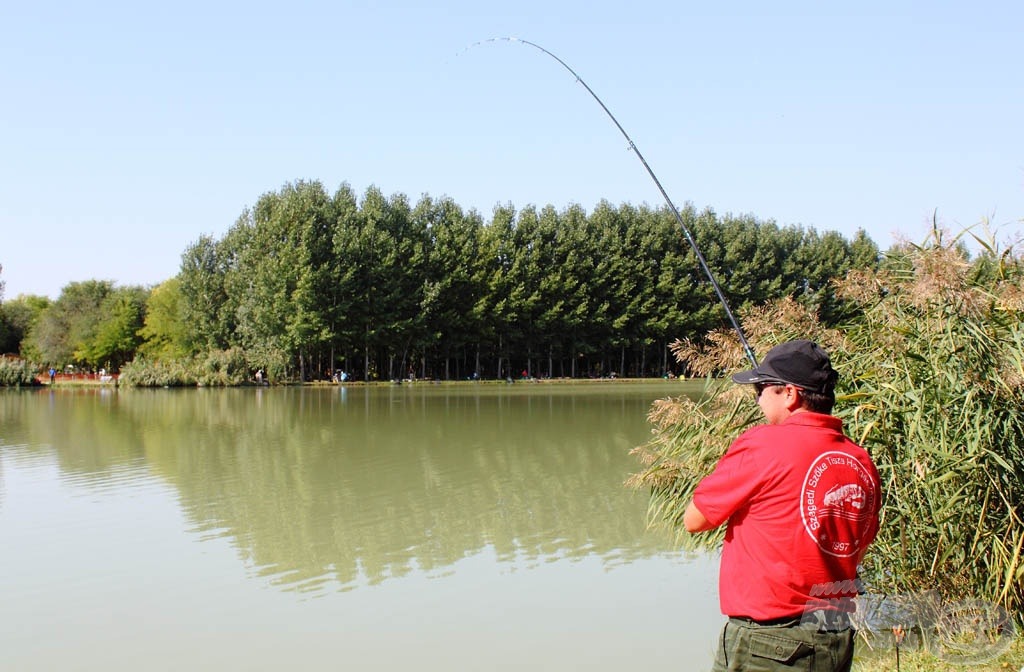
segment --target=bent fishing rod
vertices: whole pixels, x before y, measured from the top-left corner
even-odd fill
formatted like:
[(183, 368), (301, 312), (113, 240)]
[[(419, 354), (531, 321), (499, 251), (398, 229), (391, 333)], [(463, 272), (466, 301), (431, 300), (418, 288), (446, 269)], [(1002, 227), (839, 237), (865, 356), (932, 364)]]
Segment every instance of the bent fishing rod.
[(604, 103), (590, 87), (566, 62), (550, 51), (534, 42), (514, 37), (490, 38), (483, 42), (494, 42), (503, 41), (523, 44), (533, 47), (555, 60), (571, 74), (587, 91), (605, 112), (628, 142), (630, 150), (634, 152), (656, 185), (694, 252), (702, 269), (710, 282), (726, 314), (740, 341), (746, 356), (754, 368), (758, 365), (756, 357), (731, 309), (722, 290), (699, 248), (696, 241), (673, 202), (650, 166), (626, 131)]

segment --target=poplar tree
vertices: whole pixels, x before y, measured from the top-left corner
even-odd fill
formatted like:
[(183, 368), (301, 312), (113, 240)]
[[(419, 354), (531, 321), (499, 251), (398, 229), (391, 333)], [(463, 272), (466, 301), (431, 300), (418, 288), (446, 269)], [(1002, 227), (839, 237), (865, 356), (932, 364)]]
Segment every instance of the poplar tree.
[(478, 304), (478, 312), (484, 316), (481, 338), (484, 342), (489, 342), (496, 361), (494, 375), (499, 378), (512, 378), (515, 374), (511, 358), (517, 339), (517, 326), (520, 320), (521, 310), (519, 299), (521, 291), (513, 274), (516, 257), (515, 223), (516, 211), (511, 205), (495, 207), (490, 225), (485, 228), (483, 233), (482, 276), (485, 286), (485, 295)]
[[(227, 260), (224, 251), (225, 245), (216, 241), (209, 235), (203, 235), (194, 243), (188, 246), (183, 254), (179, 273), (183, 320), (190, 326), (187, 339), (189, 351), (196, 352), (226, 348), (234, 330), (235, 319), (228, 307), (226, 286)], [(235, 228), (243, 226), (250, 213), (246, 212), (236, 221)]]
[(473, 372), (479, 373), (479, 353), (486, 309), (483, 300), (487, 289), (486, 280), (482, 221), (476, 212), (466, 214), (450, 199), (443, 199), (436, 202), (425, 196), (417, 205), (413, 216), (425, 220), (432, 243), (427, 265), (422, 309), (426, 322), (424, 326), (423, 352), (438, 352), (443, 361), (443, 378), (452, 378), (451, 358), (471, 345), (475, 346)]

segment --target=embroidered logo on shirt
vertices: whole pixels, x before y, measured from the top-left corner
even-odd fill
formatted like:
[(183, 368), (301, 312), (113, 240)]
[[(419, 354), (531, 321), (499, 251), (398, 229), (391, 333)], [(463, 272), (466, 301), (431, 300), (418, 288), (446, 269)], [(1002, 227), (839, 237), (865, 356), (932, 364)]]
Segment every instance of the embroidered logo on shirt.
[(805, 529), (821, 550), (827, 554), (839, 557), (849, 557), (860, 553), (865, 545), (865, 540), (871, 529), (870, 519), (875, 509), (876, 485), (867, 469), (851, 455), (836, 450), (821, 454), (811, 465), (804, 480), (801, 499), (801, 515)]

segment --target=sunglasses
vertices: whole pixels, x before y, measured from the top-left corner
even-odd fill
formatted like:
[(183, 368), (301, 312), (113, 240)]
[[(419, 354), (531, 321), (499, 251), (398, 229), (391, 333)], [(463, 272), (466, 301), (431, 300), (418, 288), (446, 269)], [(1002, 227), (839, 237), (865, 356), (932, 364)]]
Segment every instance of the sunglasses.
[(762, 382), (754, 383), (754, 388), (756, 397), (759, 398), (763, 392), (765, 390), (772, 387), (783, 387), (788, 384), (780, 381), (766, 381)]

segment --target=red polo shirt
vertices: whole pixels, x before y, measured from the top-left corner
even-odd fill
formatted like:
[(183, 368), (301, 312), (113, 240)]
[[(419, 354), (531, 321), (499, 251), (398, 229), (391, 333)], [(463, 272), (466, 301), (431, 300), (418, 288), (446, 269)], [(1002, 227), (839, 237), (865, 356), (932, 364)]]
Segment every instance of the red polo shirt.
[(778, 425), (761, 425), (748, 429), (733, 442), (714, 470), (697, 487), (692, 501), (714, 527), (728, 521), (721, 561), (719, 587), (721, 609), (725, 615), (767, 620), (800, 615), (808, 606), (829, 607), (829, 601), (856, 595), (857, 564), (877, 533), (881, 493), (878, 472), (867, 453), (842, 433), (842, 421), (830, 415), (800, 411)]

